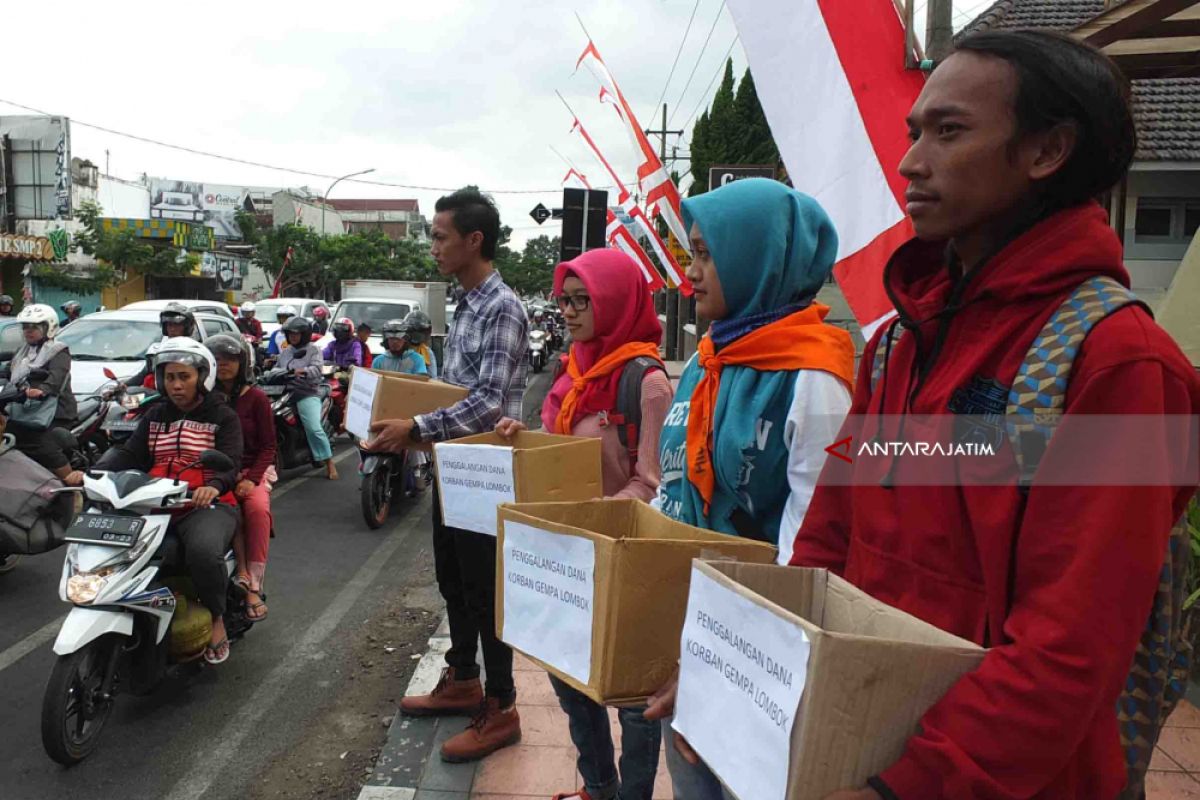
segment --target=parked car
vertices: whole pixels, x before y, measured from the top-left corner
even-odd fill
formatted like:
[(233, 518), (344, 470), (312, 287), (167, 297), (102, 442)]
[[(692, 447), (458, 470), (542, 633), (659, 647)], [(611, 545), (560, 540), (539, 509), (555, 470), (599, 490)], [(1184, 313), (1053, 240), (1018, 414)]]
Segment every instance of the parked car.
[(16, 317), (0, 318), (0, 373), (7, 375), (10, 363), (13, 357), (24, 342), (21, 326)]
[(318, 306), (324, 307), (328, 313), (331, 308), (325, 301), (311, 298), (292, 298), (270, 298), (255, 302), (255, 317), (261, 322), (264, 332), (264, 337), (269, 338), (279, 326), (276, 320), (277, 310), (284, 305), (291, 305), (296, 309), (299, 315), (310, 320), (314, 320), (314, 311)]
[[(131, 310), (127, 307), (119, 310), (99, 312), (85, 316), (62, 331), (56, 338), (68, 346), (72, 356), (72, 389), (77, 396), (92, 396), (105, 384), (110, 382), (103, 372), (107, 368), (123, 381), (133, 377), (143, 368), (148, 347), (162, 339), (158, 310), (142, 308)], [(201, 341), (219, 333), (229, 333), (240, 337), (235, 322), (228, 316), (205, 312), (196, 312), (197, 336)]]
[(219, 301), (188, 299), (182, 300), (160, 299), (154, 300), (137, 301), (123, 306), (121, 310), (149, 310), (160, 311), (170, 303), (177, 303), (185, 306), (195, 313), (203, 312), (227, 317), (231, 320), (235, 319), (231, 310), (225, 303)]

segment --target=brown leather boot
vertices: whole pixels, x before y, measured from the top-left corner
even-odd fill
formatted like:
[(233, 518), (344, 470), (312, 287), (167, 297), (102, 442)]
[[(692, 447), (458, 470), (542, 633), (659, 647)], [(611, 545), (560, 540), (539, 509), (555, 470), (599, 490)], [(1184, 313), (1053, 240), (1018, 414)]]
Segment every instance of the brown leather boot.
[(469, 715), (476, 712), (483, 700), (483, 690), (479, 677), (467, 680), (456, 680), (453, 667), (445, 667), (442, 672), (440, 679), (430, 694), (403, 698), (400, 705), (401, 713), (412, 716), (460, 715)]
[(515, 704), (506, 709), (500, 709), (498, 699), (490, 696), (480, 707), (479, 711), (465, 731), (447, 740), (441, 748), (441, 757), (443, 761), (454, 763), (468, 762), (481, 759), (500, 749), (518, 743), (521, 738), (520, 719)]

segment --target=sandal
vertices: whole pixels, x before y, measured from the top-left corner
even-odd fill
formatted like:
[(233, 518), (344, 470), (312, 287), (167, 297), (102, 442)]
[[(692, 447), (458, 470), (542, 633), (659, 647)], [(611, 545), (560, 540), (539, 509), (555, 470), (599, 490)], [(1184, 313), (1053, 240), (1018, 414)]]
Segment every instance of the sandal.
[(204, 659), (207, 664), (216, 666), (223, 663), (228, 660), (230, 653), (230, 644), (227, 637), (214, 645), (211, 643), (206, 646), (204, 653)]
[[(247, 589), (245, 607), (247, 620), (253, 622), (259, 622), (265, 620), (268, 614), (268, 608), (265, 602), (266, 598), (266, 594), (260, 590)], [(258, 597), (258, 602), (251, 602), (251, 597)]]
[(592, 800), (591, 796), (583, 787), (577, 790), (569, 793), (563, 793), (555, 794), (551, 800)]

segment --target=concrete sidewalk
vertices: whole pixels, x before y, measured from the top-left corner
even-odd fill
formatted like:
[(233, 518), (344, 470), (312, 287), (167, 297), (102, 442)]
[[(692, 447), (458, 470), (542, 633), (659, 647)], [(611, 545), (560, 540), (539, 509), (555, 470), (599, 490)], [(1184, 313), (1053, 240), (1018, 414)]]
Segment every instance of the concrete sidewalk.
[[(441, 761), (438, 751), (443, 741), (466, 728), (468, 717), (416, 718), (397, 715), (390, 724), (388, 737), (368, 782), (358, 800), (513, 800), (532, 798), (547, 800), (557, 793), (573, 791), (584, 784), (575, 769), (575, 750), (570, 740), (567, 721), (544, 671), (517, 653), (513, 666), (523, 738), (519, 744), (502, 750), (479, 762), (468, 764), (448, 764)], [(427, 694), (435, 685), (444, 666), (443, 657), (449, 646), (448, 626), (444, 619), (414, 674), (405, 695)], [(672, 795), (665, 762), (661, 755), (654, 800), (671, 800)], [(618, 755), (620, 738), (614, 711), (610, 713)]]

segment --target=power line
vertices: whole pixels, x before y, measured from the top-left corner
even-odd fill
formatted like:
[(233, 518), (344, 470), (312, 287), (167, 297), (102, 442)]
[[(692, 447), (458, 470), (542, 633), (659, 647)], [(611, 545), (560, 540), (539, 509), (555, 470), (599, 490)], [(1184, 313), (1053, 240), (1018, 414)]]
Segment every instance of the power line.
[(739, 39), (739, 35), (735, 35), (712, 80), (701, 97), (699, 102), (687, 119), (680, 128), (686, 131), (688, 125), (704, 105), (713, 86), (721, 75), (730, 56)]
[(660, 107), (664, 98), (677, 66), (684, 46), (686, 42), (700, 4), (700, 0), (696, 0), (695, 4), (679, 46), (671, 68), (659, 98), (655, 105), (651, 115)]
[[(337, 179), (337, 175), (314, 172), (275, 165), (209, 152), (125, 132), (86, 122), (74, 117), (70, 117), (73, 124), (144, 143), (223, 161), (281, 172), (330, 180)], [(422, 191), (453, 192), (462, 187), (444, 187), (413, 185), (384, 181), (352, 178), (346, 179), (346, 183), (354, 183)], [(559, 191), (559, 189), (481, 189), (484, 193), (517, 195), (528, 194), (545, 194)], [(0, 98), (1, 103), (45, 116), (58, 116), (36, 108)]]
[(675, 105), (667, 125), (669, 127), (690, 85), (706, 51), (708, 45), (724, 11), (726, 3), (722, 0), (721, 5), (705, 40), (702, 46), (699, 54), (681, 94)]

